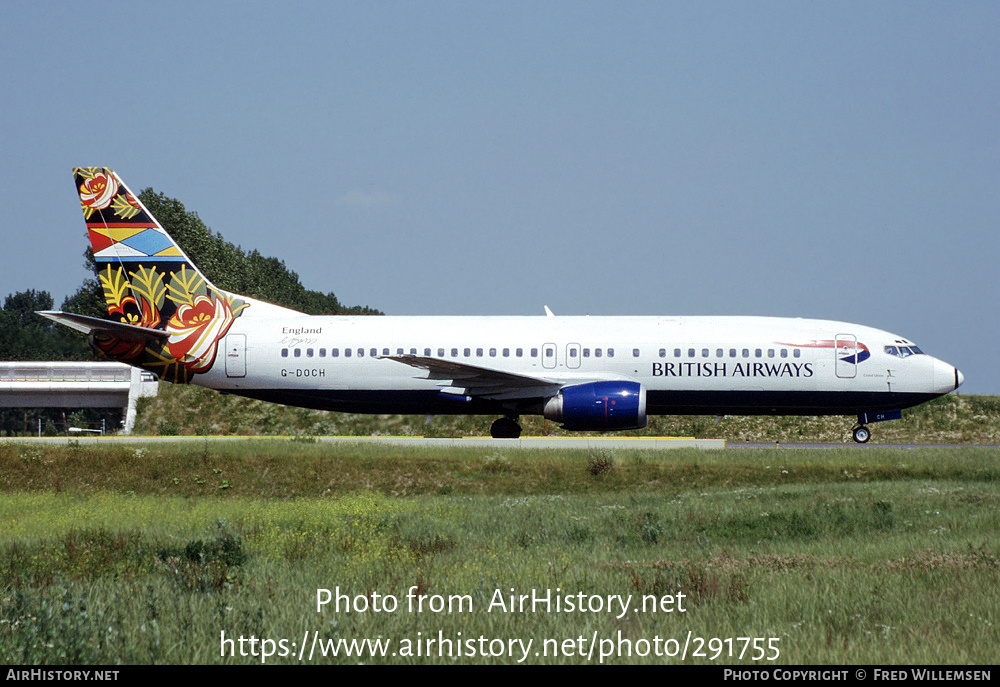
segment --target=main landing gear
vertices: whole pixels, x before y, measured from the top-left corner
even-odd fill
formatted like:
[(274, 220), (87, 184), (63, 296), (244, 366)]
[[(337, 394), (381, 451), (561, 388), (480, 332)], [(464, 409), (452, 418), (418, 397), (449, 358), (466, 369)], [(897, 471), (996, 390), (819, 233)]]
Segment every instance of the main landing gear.
[(522, 429), (517, 420), (517, 416), (500, 418), (493, 422), (490, 429), (491, 436), (494, 438), (499, 438), (516, 439), (520, 437)]

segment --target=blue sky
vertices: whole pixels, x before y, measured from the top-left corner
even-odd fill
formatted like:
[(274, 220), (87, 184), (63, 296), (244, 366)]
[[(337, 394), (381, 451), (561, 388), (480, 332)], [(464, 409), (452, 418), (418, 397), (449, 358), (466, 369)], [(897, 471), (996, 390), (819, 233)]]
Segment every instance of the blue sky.
[(0, 255), (0, 296), (28, 288), (45, 289), (59, 302), (82, 283), (85, 232), (70, 173), (73, 166), (112, 166), (135, 191), (149, 186), (181, 201), (230, 242), (281, 258), (312, 289), (334, 292), (345, 304), (367, 304), (391, 314), (540, 314), (545, 303), (558, 314), (753, 314), (830, 318), (876, 326), (907, 337), (966, 373), (965, 393), (1000, 393), (1000, 373), (995, 362), (1000, 242), (1000, 3), (787, 2), (609, 3), (585, 2), (281, 2), (8, 2), (0, 3), (0, 140), (4, 250)]

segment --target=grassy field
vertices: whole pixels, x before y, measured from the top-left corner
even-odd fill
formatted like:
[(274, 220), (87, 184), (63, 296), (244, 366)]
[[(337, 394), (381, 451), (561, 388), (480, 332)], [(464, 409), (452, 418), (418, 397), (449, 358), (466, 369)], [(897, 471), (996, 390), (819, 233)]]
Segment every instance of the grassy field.
[[(141, 435), (413, 435), (433, 437), (487, 436), (494, 417), (367, 415), (336, 413), (289, 407), (220, 394), (197, 386), (161, 383), (157, 397), (141, 399), (134, 433)], [(951, 394), (905, 411), (902, 420), (872, 424), (873, 443), (898, 443), (902, 442), (1000, 444), (1000, 397)], [(739, 441), (795, 442), (800, 441), (849, 442), (854, 418), (836, 417), (764, 417), (659, 416), (650, 418), (648, 428), (620, 434), (640, 436), (690, 436), (709, 439), (717, 438)], [(526, 436), (567, 434), (557, 425), (537, 417), (521, 417)]]
[[(312, 663), (671, 663), (995, 663), (1000, 628), (1000, 451), (994, 449), (667, 451), (538, 451), (337, 446), (301, 439), (135, 445), (0, 444), (0, 659), (6, 663), (259, 663)], [(533, 594), (554, 604), (511, 608), (510, 595)], [(317, 609), (317, 590), (330, 590), (331, 601)]]

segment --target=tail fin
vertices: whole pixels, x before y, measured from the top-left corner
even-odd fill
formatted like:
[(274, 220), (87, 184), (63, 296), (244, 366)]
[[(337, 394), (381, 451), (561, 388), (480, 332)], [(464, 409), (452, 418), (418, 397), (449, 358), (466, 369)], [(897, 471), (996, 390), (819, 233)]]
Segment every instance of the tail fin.
[(183, 251), (112, 169), (92, 168), (74, 168), (74, 175), (96, 263), (102, 268), (156, 268), (163, 272), (187, 272), (190, 280), (200, 280), (206, 288), (218, 291), (201, 273)]
[(110, 335), (108, 331), (95, 331), (94, 344), (108, 356), (144, 367), (171, 381), (187, 382), (193, 374), (208, 372), (213, 365), (219, 343), (234, 321), (250, 304), (250, 300), (218, 289), (202, 274), (146, 208), (113, 171), (106, 168), (74, 168), (74, 175), (109, 315), (116, 321), (135, 327), (162, 331), (166, 334), (148, 338)]

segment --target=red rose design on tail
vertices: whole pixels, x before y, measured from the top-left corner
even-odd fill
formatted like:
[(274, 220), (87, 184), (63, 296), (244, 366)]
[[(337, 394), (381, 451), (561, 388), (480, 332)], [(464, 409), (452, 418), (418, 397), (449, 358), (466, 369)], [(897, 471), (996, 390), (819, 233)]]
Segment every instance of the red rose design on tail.
[(85, 179), (79, 190), (82, 205), (89, 210), (100, 210), (108, 207), (117, 193), (119, 186), (114, 177), (103, 173), (97, 173), (93, 177)]
[(170, 336), (167, 341), (167, 346), (170, 353), (179, 363), (192, 372), (198, 373), (208, 371), (213, 365), (219, 340), (225, 335), (235, 319), (232, 309), (227, 300), (218, 296), (196, 295), (191, 304), (182, 304), (168, 321), (166, 329)]

